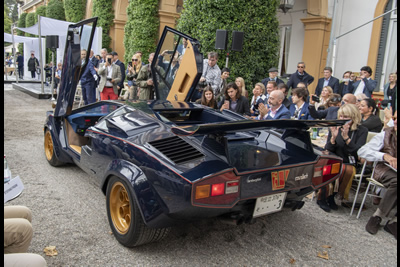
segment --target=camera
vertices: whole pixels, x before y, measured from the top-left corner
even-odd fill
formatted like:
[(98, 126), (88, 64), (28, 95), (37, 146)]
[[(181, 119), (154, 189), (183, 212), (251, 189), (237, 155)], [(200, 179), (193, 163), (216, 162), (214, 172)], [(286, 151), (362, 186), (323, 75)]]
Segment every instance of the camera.
[(107, 78), (107, 81), (111, 81), (113, 79), (111, 78)]
[(320, 102), (320, 98), (318, 96), (314, 95), (312, 95), (312, 100), (318, 103)]
[(166, 54), (173, 54), (174, 51), (170, 50), (166, 51)]

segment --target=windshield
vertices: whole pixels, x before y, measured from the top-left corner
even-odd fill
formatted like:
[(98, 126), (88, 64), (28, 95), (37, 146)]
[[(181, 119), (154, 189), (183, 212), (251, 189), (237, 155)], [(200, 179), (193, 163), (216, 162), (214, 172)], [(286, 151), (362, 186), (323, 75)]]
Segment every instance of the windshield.
[(157, 100), (182, 101), (188, 101), (190, 93), (191, 93), (202, 73), (202, 55), (198, 49), (199, 45), (197, 41), (169, 27), (165, 27), (152, 62), (151, 68), (151, 72), (156, 74), (153, 78)]
[(62, 67), (59, 94), (57, 98), (57, 103), (55, 111), (55, 116), (62, 116), (70, 114), (75, 101), (75, 94), (78, 83), (83, 72), (89, 60), (89, 56), (95, 28), (97, 20), (97, 18), (92, 18), (75, 24), (69, 25), (66, 40), (66, 45), (62, 62)]

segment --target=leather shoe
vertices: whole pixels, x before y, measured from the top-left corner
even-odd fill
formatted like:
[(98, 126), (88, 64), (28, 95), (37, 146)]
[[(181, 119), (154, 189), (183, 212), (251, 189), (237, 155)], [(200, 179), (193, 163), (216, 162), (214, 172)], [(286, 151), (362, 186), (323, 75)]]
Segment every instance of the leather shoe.
[(379, 205), (381, 200), (381, 198), (377, 197), (373, 197), (373, 205)]
[(394, 222), (389, 224), (389, 223), (388, 221), (384, 227), (384, 230), (388, 232), (394, 236), (397, 241), (397, 222)]
[(379, 228), (380, 224), (382, 220), (382, 218), (378, 216), (371, 216), (366, 226), (366, 231), (370, 233), (371, 234), (376, 234)]
[(322, 209), (326, 212), (330, 212), (331, 210), (330, 206), (329, 208), (327, 201), (326, 203), (326, 200), (317, 200), (317, 203), (321, 209)]
[(336, 204), (334, 199), (334, 195), (332, 195), (327, 198), (327, 203), (329, 207), (333, 210), (338, 210), (338, 208), (337, 204)]

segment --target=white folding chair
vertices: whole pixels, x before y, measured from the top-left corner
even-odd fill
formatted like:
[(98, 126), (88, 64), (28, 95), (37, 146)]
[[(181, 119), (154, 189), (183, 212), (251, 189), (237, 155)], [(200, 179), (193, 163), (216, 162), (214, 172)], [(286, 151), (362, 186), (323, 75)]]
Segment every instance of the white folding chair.
[[(361, 186), (362, 180), (364, 176), (365, 168), (366, 170), (366, 165), (368, 164), (367, 160), (365, 160), (360, 174), (356, 174), (354, 179), (352, 180), (358, 182), (358, 185), (355, 194), (352, 207), (350, 214), (350, 216), (352, 215), (355, 208), (356, 203), (357, 199)], [(374, 162), (373, 165), (372, 169), (372, 173), (366, 178), (367, 180), (373, 177), (375, 167), (377, 162)], [(362, 206), (362, 205), (360, 205), (360, 210), (361, 212)], [(365, 194), (365, 195), (368, 193), (367, 188)], [(360, 212), (358, 213), (360, 214)], [(368, 189), (368, 186), (367, 187)], [(358, 216), (357, 217), (358, 219)]]
[[(355, 175), (354, 179), (353, 177), (353, 182), (357, 182), (358, 183), (354, 198), (350, 215), (351, 216), (354, 210), (359, 192), (361, 187), (362, 180), (365, 174), (364, 173), (368, 163), (365, 159), (361, 172), (362, 173), (356, 174)], [(366, 142), (367, 143), (378, 133), (374, 132), (368, 132), (368, 134)], [(372, 177), (373, 173), (372, 174), (368, 177)], [(374, 166), (373, 167), (374, 169)]]

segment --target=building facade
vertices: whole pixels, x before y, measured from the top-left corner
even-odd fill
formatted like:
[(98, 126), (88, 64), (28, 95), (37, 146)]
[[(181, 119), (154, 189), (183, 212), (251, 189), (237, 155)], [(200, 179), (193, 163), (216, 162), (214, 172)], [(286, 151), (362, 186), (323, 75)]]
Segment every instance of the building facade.
[[(373, 69), (372, 78), (378, 81), (378, 88), (374, 94), (377, 98), (382, 95), (383, 85), (388, 82), (389, 74), (397, 71), (397, 10), (375, 20), (375, 18), (397, 7), (397, 0), (354, 0), (350, 1), (340, 0), (295, 0), (293, 8), (286, 13), (278, 11), (278, 17), (280, 24), (281, 46), (279, 58), (279, 70), (281, 75), (295, 72), (298, 61), (304, 61), (306, 65), (306, 71), (312, 75), (316, 80), (323, 77), (323, 68), (328, 65), (332, 67), (334, 76), (340, 79), (345, 71), (359, 72), (361, 67), (368, 65)], [(315, 81), (309, 88), (310, 92), (314, 92), (317, 83)]]
[[(373, 79), (378, 80), (377, 96), (382, 95), (383, 86), (388, 80), (389, 74), (397, 71), (397, 11), (388, 14), (378, 19), (372, 20), (397, 6), (397, 0), (294, 0), (294, 7), (285, 13), (278, 9), (277, 14), (280, 24), (280, 32), (281, 44), (278, 67), (280, 75), (292, 73), (296, 71), (297, 62), (302, 61), (306, 62), (306, 71), (312, 75), (316, 80), (323, 77), (323, 68), (328, 65), (333, 68), (334, 76), (341, 79), (344, 72), (348, 70), (359, 73), (361, 67), (367, 65), (373, 69)], [(110, 32), (112, 50), (117, 51), (120, 55), (124, 54), (123, 40), (124, 36), (124, 27), (127, 20), (127, 14), (128, 0), (113, 0), (114, 20)], [(160, 36), (164, 26), (175, 27), (176, 21), (179, 17), (183, 6), (183, 0), (159, 0)], [(48, 0), (24, 0), (21, 8), (21, 12), (35, 12), (37, 7), (48, 2)], [(86, 19), (92, 16), (93, 0), (87, 0), (86, 9)], [(314, 92), (317, 82), (313, 82), (309, 88), (310, 92)]]

